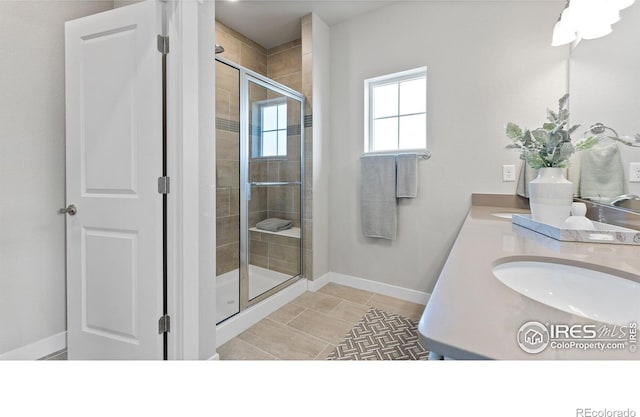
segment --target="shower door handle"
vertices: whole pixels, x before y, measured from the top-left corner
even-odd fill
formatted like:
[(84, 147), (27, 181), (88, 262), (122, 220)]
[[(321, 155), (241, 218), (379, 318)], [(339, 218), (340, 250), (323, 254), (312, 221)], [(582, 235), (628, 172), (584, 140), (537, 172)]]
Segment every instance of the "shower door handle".
[(252, 183), (246, 183), (245, 186), (245, 190), (246, 200), (249, 201), (251, 200), (251, 191)]

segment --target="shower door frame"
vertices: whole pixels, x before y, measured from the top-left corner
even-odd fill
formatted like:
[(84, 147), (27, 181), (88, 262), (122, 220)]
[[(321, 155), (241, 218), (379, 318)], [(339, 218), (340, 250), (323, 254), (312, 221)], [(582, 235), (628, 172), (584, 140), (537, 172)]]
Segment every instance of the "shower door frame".
[[(219, 57), (215, 57), (216, 61), (239, 70), (240, 96), (240, 233), (239, 296), (239, 312), (222, 320), (226, 320), (248, 308), (268, 298), (296, 282), (303, 276), (304, 256), (304, 234), (303, 215), (305, 211), (305, 137), (304, 132), (305, 104), (304, 95), (284, 85), (226, 59)], [(251, 191), (252, 183), (249, 176), (249, 143), (250, 139), (249, 118), (249, 81), (300, 103), (300, 209), (300, 234), (299, 243), (300, 257), (299, 274), (288, 279), (284, 282), (249, 300), (249, 253), (248, 195)], [(280, 183), (268, 182), (269, 186), (288, 185), (298, 185), (298, 182), (286, 182)]]

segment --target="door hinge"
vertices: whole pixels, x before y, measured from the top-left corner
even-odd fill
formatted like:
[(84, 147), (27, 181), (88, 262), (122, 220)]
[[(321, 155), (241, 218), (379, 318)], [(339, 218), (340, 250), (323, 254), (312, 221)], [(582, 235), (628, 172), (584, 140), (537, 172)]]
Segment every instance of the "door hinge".
[(169, 36), (165, 36), (159, 35), (157, 37), (157, 44), (159, 52), (163, 54), (168, 54), (169, 52)]
[(170, 192), (170, 177), (166, 176), (164, 176), (158, 178), (158, 193), (163, 194), (169, 194)]
[(162, 334), (170, 332), (170, 316), (168, 315), (164, 315), (159, 319), (158, 326), (158, 330), (159, 334)]

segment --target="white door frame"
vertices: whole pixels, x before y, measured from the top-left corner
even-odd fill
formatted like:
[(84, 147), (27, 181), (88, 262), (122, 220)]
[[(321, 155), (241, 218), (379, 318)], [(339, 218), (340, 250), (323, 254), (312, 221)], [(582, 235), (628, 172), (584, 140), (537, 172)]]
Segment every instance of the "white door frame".
[(170, 51), (167, 57), (168, 79), (168, 169), (172, 184), (168, 200), (168, 269), (168, 306), (172, 324), (169, 336), (169, 359), (216, 359), (215, 237), (216, 233), (215, 204), (215, 38), (215, 13), (214, 0), (168, 0), (168, 29), (170, 41)]

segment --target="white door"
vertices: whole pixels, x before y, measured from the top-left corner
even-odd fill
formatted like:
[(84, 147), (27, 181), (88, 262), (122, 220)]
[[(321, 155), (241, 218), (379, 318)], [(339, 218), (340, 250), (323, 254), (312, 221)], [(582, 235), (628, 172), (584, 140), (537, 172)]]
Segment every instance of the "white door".
[(77, 207), (76, 215), (67, 214), (67, 279), (68, 359), (163, 359), (163, 336), (159, 334), (158, 322), (163, 313), (163, 219), (162, 196), (158, 191), (158, 178), (162, 175), (162, 56), (157, 47), (159, 5), (153, 0), (66, 22), (66, 184), (67, 204)]

